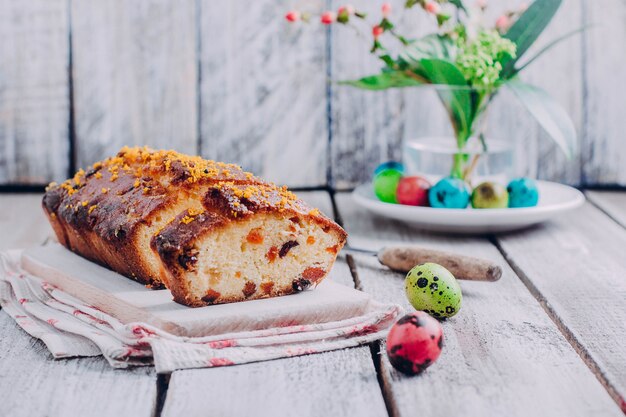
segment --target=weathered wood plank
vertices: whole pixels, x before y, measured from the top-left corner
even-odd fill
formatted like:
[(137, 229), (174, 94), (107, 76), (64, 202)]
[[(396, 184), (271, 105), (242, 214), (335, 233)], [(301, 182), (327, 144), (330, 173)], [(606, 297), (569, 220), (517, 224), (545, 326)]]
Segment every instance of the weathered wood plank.
[[(318, 185), (325, 182), (328, 140), (325, 87), (327, 65), (333, 79), (346, 79), (379, 70), (380, 65), (365, 51), (370, 28), (363, 28), (363, 40), (342, 26), (331, 29), (332, 62), (326, 62), (323, 29), (288, 27), (280, 17), (289, 6), (287, 2), (256, 1), (252, 6), (242, 1), (219, 6), (205, 0), (197, 8), (195, 0), (138, 3), (79, 0), (71, 2), (73, 70), (78, 165), (84, 165), (116, 151), (122, 144), (145, 144), (194, 152), (200, 134), (205, 156), (237, 162), (271, 179), (293, 185)], [(526, 71), (522, 77), (547, 89), (571, 114), (580, 133), (583, 156), (567, 161), (522, 108), (512, 103), (493, 110), (492, 134), (506, 137), (516, 144), (517, 156), (527, 173), (538, 172), (540, 178), (579, 183), (581, 163), (586, 184), (626, 184), (625, 152), (620, 145), (622, 92), (620, 85), (622, 55), (610, 52), (626, 35), (621, 21), (626, 9), (618, 0), (612, 0), (600, 7), (590, 7), (580, 0), (568, 0), (537, 46), (583, 22), (602, 23), (558, 46)], [(0, 53), (0, 183), (40, 183), (64, 178), (69, 165), (68, 0), (17, 2), (3, 0), (0, 15), (3, 38)], [(400, 157), (403, 138), (450, 132), (435, 95), (413, 89), (401, 92), (368, 93), (332, 84), (332, 159), (338, 187), (351, 187), (368, 178), (373, 167), (382, 160)], [(508, 0), (493, 5), (495, 11), (519, 2)], [(311, 0), (309, 9), (322, 9), (322, 0)], [(419, 33), (431, 27), (425, 24), (414, 26)], [(377, 13), (378, 5), (359, 4)], [(198, 102), (203, 112), (199, 123)], [(342, 3), (337, 0), (330, 5), (335, 8)], [(515, 99), (502, 98), (507, 104)]]
[[(328, 141), (325, 93), (326, 79), (325, 32), (311, 27), (290, 26), (282, 17), (292, 5), (287, 1), (264, 0), (251, 2), (243, 0), (224, 2), (201, 0), (200, 5), (200, 58), (201, 150), (204, 157), (236, 163), (267, 179), (293, 186), (313, 186), (326, 184), (327, 151)], [(307, 7), (314, 9), (323, 7), (323, 0), (307, 1)]]
[[(375, 416), (387, 415), (369, 348), (365, 346), (318, 354), (221, 368), (181, 371), (173, 372), (163, 412), (164, 416), (215, 414), (237, 416), (259, 415), (302, 416), (352, 415)], [(324, 192), (298, 193), (307, 202), (332, 217), (332, 208), (328, 194)], [(345, 285), (354, 285), (345, 259), (339, 259), (331, 272), (330, 278)], [(198, 396), (195, 387), (212, 387)]]
[[(351, 245), (373, 249), (395, 243), (414, 243), (486, 258), (502, 264), (504, 273), (500, 281), (494, 283), (476, 282), (461, 282), (464, 296), (462, 309), (458, 315), (443, 322), (445, 337), (443, 353), (438, 362), (419, 377), (407, 377), (392, 369), (385, 353), (381, 355), (381, 372), (389, 402), (395, 415), (406, 416), (418, 415), (443, 416), (464, 414), (479, 415), (569, 415), (621, 415), (619, 409), (547, 315), (508, 266), (496, 248), (485, 238), (457, 237), (429, 234), (400, 223), (373, 216), (356, 207), (348, 194), (340, 194), (337, 199), (340, 213), (349, 232)], [(412, 310), (405, 298), (403, 276), (383, 269), (373, 257), (356, 256), (358, 278), (361, 288), (381, 300), (402, 303), (408, 311)], [(545, 251), (545, 244), (534, 246)]]
[(583, 149), (585, 157), (583, 161), (583, 180), (585, 184), (615, 184), (626, 185), (626, 149), (623, 136), (623, 109), (626, 103), (626, 87), (623, 82), (626, 72), (622, 45), (626, 39), (626, 4), (618, 0), (608, 0), (602, 2), (601, 6), (594, 3), (584, 2), (586, 23), (596, 25), (585, 33), (585, 42), (583, 47), (585, 71), (585, 88), (586, 92), (584, 114), (586, 122)]
[(3, 394), (0, 403), (0, 415), (20, 417), (21, 416), (109, 416), (113, 417), (122, 415), (145, 416), (153, 416), (156, 398), (156, 375), (153, 368), (138, 368), (120, 371), (113, 369), (102, 357), (90, 358), (55, 360), (51, 357), (44, 344), (30, 336), (18, 327), (15, 323), (4, 311), (0, 312), (0, 390)]
[(115, 153), (124, 145), (147, 145), (159, 148), (173, 148), (182, 152), (197, 153), (197, 80), (195, 4), (194, 0), (172, 1), (149, 0), (140, 2), (83, 0), (71, 1), (73, 73), (77, 166), (82, 167)]
[(586, 191), (585, 194), (589, 200), (617, 222), (626, 228), (626, 192), (606, 191)]
[[(581, 46), (582, 42), (582, 35), (576, 35), (556, 46), (528, 67), (524, 74), (527, 81), (541, 87), (560, 103), (572, 119), (578, 135), (577, 139), (579, 152), (585, 152), (582, 147), (584, 131), (583, 122), (583, 62)], [(536, 163), (537, 178), (577, 185), (581, 183), (581, 162), (585, 157), (585, 153), (575, 155), (569, 160), (556, 144), (538, 124), (533, 120), (536, 145), (536, 153), (528, 163)], [(568, 0), (563, 2), (561, 8), (535, 46), (527, 52), (532, 56), (550, 41), (583, 25), (582, 4), (585, 0)], [(522, 143), (522, 147), (515, 150), (522, 155), (527, 154), (527, 144)], [(502, 132), (511, 132), (508, 128)]]
[[(274, 416), (337, 416), (345, 415), (374, 416), (387, 415), (368, 347), (361, 347), (318, 354), (229, 367), (179, 372), (173, 372), (162, 416), (167, 417), (186, 415), (193, 416), (210, 415), (249, 416), (253, 415)], [(203, 387), (202, 394), (198, 394), (198, 387)]]
[(42, 194), (0, 194), (0, 230), (2, 230), (2, 239), (0, 239), (0, 250), (23, 248), (41, 243), (48, 237), (53, 236), (53, 232), (44, 214), (41, 204)]
[[(536, 175), (541, 179), (562, 182), (576, 185), (580, 183), (581, 169), (581, 155), (576, 155), (568, 160), (555, 143), (538, 124), (513, 94), (507, 91), (502, 91), (494, 102), (489, 117), (489, 134), (507, 141), (514, 147), (518, 171), (517, 175)], [(581, 48), (583, 35), (576, 35), (560, 43), (520, 73), (522, 80), (542, 88), (563, 106), (574, 122), (578, 135), (578, 144), (580, 149), (584, 132), (582, 111), (583, 107), (582, 55)], [(582, 26), (582, 0), (569, 0), (562, 3), (561, 7), (550, 24), (534, 45), (521, 60), (522, 64), (539, 52), (544, 45), (564, 34)], [(522, 2), (515, 0), (506, 0), (491, 3), (487, 19), (495, 24), (496, 18), (506, 10), (515, 10)]]
[(69, 164), (69, 46), (68, 42), (69, 26), (67, 16), (68, 0), (38, 0), (26, 2), (2, 0), (0, 4), (0, 102), (0, 183), (26, 184), (30, 183), (41, 184), (66, 177)]
[[(385, 160), (401, 158), (404, 123), (403, 111), (404, 107), (403, 93), (398, 90), (391, 90), (376, 92), (365, 91), (333, 83), (330, 87), (331, 125), (331, 164), (333, 185), (339, 189), (354, 187), (368, 177), (377, 164)], [(368, 52), (371, 40), (371, 27), (357, 24), (359, 31), (338, 25), (330, 29), (332, 58), (330, 65), (330, 75), (333, 81), (353, 79), (379, 72), (382, 65), (380, 61)], [(352, 3), (356, 8), (373, 16), (380, 16), (380, 3), (359, 0)], [(334, 10), (346, 3), (342, 1), (334, 0), (329, 3)], [(393, 5), (399, 8), (400, 2), (394, 0)]]
[(622, 409), (626, 412), (626, 349), (623, 342), (626, 337), (626, 260), (623, 255), (626, 244), (626, 231), (594, 206), (586, 204), (583, 208), (568, 214), (549, 224), (524, 232), (500, 236), (498, 241), (503, 251), (519, 273), (524, 282), (540, 301), (550, 316), (564, 332), (570, 341)]
[[(139, 368), (121, 371), (113, 369), (102, 357), (74, 359), (54, 360), (43, 343), (22, 331), (5, 312), (0, 312), (0, 391), (3, 395), (0, 404), (0, 416), (33, 416), (37, 415), (56, 416), (116, 416), (123, 415), (152, 416), (154, 411), (156, 398), (156, 375), (152, 368)], [(52, 232), (40, 208), (40, 195), (0, 195), (0, 228), (3, 232), (0, 250), (39, 244)]]

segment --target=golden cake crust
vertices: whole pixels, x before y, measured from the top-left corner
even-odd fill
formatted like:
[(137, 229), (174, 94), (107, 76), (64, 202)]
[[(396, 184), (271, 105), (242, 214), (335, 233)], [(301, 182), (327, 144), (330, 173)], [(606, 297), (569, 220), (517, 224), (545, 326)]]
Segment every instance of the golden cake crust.
[[(303, 202), (285, 188), (262, 180), (234, 165), (211, 161), (170, 151), (125, 147), (116, 156), (95, 164), (86, 171), (81, 170), (72, 178), (60, 184), (50, 184), (43, 198), (43, 207), (61, 244), (82, 256), (152, 287), (159, 287), (165, 284), (172, 292), (176, 300), (185, 304), (194, 304), (189, 299), (189, 290), (179, 275), (188, 271), (185, 266), (186, 252), (200, 238), (208, 236), (214, 231), (263, 213), (275, 214), (297, 220), (304, 219), (316, 223), (324, 232), (336, 235), (340, 247), (345, 243), (346, 233), (340, 226)], [(155, 252), (162, 264), (157, 265), (148, 259), (146, 250)], [(142, 247), (144, 236), (149, 231), (154, 232), (148, 242), (148, 249)], [(174, 209), (172, 218), (163, 217)], [(218, 302), (238, 301), (222, 299)], [(177, 212), (180, 207), (188, 207)]]

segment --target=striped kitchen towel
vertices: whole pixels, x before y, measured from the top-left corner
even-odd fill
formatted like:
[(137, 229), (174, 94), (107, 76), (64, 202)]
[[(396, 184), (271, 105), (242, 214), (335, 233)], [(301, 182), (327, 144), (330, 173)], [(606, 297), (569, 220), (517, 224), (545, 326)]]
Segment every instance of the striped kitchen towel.
[(61, 290), (42, 278), (29, 273), (21, 266), (21, 250), (0, 252), (0, 306), (23, 329), (32, 336), (42, 340), (55, 358), (103, 355), (113, 367), (122, 368), (130, 366), (154, 365), (158, 373), (168, 373), (178, 369), (212, 367), (239, 364), (321, 352), (360, 345), (385, 337), (387, 331), (402, 311), (399, 306), (379, 303), (354, 290), (359, 306), (352, 315), (347, 315), (344, 307), (339, 319), (333, 320), (333, 311), (324, 311), (324, 321), (290, 323), (286, 322), (254, 330), (243, 330), (239, 317), (233, 317), (232, 323), (222, 323), (219, 332), (191, 337), (177, 335), (143, 322), (122, 322), (111, 314)]

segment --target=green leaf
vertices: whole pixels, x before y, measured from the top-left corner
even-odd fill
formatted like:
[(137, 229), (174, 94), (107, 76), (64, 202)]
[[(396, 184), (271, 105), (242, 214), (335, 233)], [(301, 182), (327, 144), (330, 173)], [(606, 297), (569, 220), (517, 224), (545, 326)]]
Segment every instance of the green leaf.
[(447, 14), (440, 13), (436, 15), (437, 22), (440, 27), (447, 21), (451, 18), (451, 16)]
[(428, 75), (430, 81), (434, 84), (442, 84), (454, 86), (462, 86), (467, 87), (467, 83), (462, 73), (452, 62), (442, 59), (434, 59), (426, 58), (420, 60), (420, 65)]
[(384, 54), (384, 55), (379, 56), (379, 60), (380, 58), (389, 68), (393, 68), (396, 63), (394, 59), (389, 55), (388, 54)]
[(470, 137), (474, 116), (472, 109), (472, 101), (471, 92), (463, 75), (457, 67), (452, 63), (448, 61), (440, 59), (421, 59), (420, 64), (426, 76), (431, 83), (445, 85), (446, 87), (437, 89), (437, 93), (448, 111), (455, 128), (460, 145), (464, 145), (465, 141)]
[(410, 43), (409, 39), (408, 39), (403, 36), (396, 33), (397, 32), (392, 32), (403, 45), (409, 45)]
[(577, 153), (577, 137), (575, 128), (571, 119), (565, 110), (545, 91), (535, 86), (524, 83), (518, 79), (513, 79), (505, 84), (512, 91), (548, 134), (563, 151), (568, 158), (570, 158)]
[(349, 22), (349, 19), (350, 15), (347, 10), (344, 9), (342, 12), (337, 15), (337, 22), (340, 23), (344, 24)]
[(593, 25), (586, 25), (577, 29), (566, 33), (558, 37), (547, 44), (539, 51), (533, 56), (529, 59), (520, 67), (515, 69), (515, 75), (521, 71), (546, 52), (559, 43), (574, 35), (584, 31)]
[(357, 88), (374, 91), (392, 88), (412, 87), (422, 85), (426, 82), (412, 77), (403, 72), (397, 71), (389, 71), (355, 80), (340, 81), (339, 84), (352, 86)]
[(457, 7), (458, 9), (462, 10), (467, 13), (467, 10), (464, 5), (462, 1), (463, 0), (450, 0), (450, 3)]
[(404, 62), (410, 67), (419, 66), (420, 60), (433, 58), (450, 60), (455, 51), (455, 46), (453, 41), (447, 36), (443, 36), (436, 34), (431, 34), (412, 42), (402, 50), (402, 51), (399, 55), (399, 60)]
[(510, 59), (503, 68), (502, 75), (503, 78), (511, 78), (515, 72), (515, 64), (537, 39), (551, 21), (561, 4), (563, 0), (535, 0), (503, 36), (515, 43), (517, 47), (516, 54), (516, 58)]
[(394, 26), (388, 19), (384, 18), (383, 18), (380, 23), (379, 25), (383, 30), (388, 31), (393, 29), (394, 27)]

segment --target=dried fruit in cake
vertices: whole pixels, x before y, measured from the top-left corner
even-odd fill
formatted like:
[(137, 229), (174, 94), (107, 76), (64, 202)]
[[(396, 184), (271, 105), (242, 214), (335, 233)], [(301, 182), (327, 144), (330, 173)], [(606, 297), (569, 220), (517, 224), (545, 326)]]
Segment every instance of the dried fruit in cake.
[(115, 156), (95, 164), (86, 171), (80, 171), (72, 178), (62, 183), (49, 185), (43, 200), (44, 209), (60, 242), (74, 252), (124, 275), (152, 287), (168, 287), (177, 302), (191, 306), (201, 306), (290, 294), (314, 287), (326, 277), (346, 239), (345, 230), (316, 210), (310, 207), (285, 188), (262, 180), (234, 165), (212, 161), (171, 151), (125, 147)]

